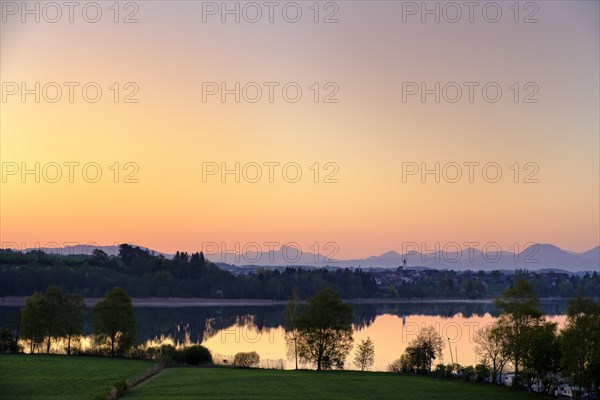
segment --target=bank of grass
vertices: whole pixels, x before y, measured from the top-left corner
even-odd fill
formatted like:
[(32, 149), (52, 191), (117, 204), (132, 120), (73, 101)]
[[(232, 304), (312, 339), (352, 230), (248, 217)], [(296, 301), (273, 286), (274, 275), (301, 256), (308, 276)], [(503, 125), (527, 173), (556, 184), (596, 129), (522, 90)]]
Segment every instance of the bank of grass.
[(523, 392), (518, 392), (508, 388), (423, 377), (385, 373), (365, 373), (350, 371), (288, 371), (274, 370), (215, 368), (171, 368), (163, 371), (158, 375), (130, 390), (124, 399), (165, 400), (172, 400), (196, 398), (205, 400), (228, 399), (245, 400), (292, 399), (302, 400), (309, 399), (314, 400), (325, 399), (329, 400), (370, 399), (452, 400), (470, 400), (474, 399), (491, 400), (514, 400), (541, 399), (539, 396)]
[(97, 394), (107, 394), (112, 386), (118, 381), (130, 379), (140, 375), (154, 364), (148, 361), (79, 356), (45, 355), (0, 355), (0, 400), (59, 400), (92, 399)]

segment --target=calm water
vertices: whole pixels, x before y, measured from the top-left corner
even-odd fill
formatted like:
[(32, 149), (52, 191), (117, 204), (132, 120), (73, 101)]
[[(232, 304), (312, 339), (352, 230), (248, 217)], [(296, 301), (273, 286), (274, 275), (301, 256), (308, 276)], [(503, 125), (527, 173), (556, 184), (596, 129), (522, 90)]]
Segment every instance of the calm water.
[[(135, 309), (138, 322), (138, 341), (148, 345), (169, 343), (177, 346), (194, 343), (200, 343), (209, 348), (220, 362), (240, 351), (257, 351), (261, 357), (262, 367), (270, 367), (283, 363), (285, 368), (293, 368), (294, 362), (287, 355), (282, 328), (283, 306), (255, 306), (249, 307), (227, 306), (223, 307), (192, 307), (170, 308), (148, 307)], [(370, 336), (375, 345), (375, 361), (374, 370), (385, 370), (388, 364), (400, 356), (422, 326), (433, 325), (446, 340), (443, 356), (443, 363), (457, 362), (463, 365), (476, 364), (473, 337), (475, 331), (495, 321), (499, 311), (492, 303), (468, 303), (388, 304), (366, 305), (354, 305), (354, 332), (355, 343)], [(549, 319), (563, 325), (565, 320), (566, 302), (542, 303), (543, 311), (548, 314)], [(17, 312), (17, 307), (0, 307), (0, 320), (2, 324)], [(90, 333), (91, 316), (88, 308), (86, 334)], [(353, 351), (345, 364), (347, 369), (352, 369)], [(80, 344), (84, 347), (89, 346), (90, 341), (86, 339)]]

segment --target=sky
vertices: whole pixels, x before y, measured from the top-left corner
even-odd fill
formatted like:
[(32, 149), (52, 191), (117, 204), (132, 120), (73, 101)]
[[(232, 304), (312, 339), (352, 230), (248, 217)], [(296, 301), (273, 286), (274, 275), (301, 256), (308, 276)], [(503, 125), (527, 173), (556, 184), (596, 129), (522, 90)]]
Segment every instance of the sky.
[(203, 250), (207, 243), (218, 243), (225, 252), (256, 243), (265, 251), (269, 243), (296, 244), (304, 251), (327, 253), (327, 244), (336, 244), (334, 258), (366, 257), (392, 250), (401, 251), (404, 243), (421, 243), (426, 251), (450, 243), (498, 243), (506, 251), (536, 243), (551, 243), (570, 251), (584, 251), (600, 244), (599, 3), (594, 1), (488, 2), (476, 2), (472, 11), (456, 2), (348, 1), (326, 2), (273, 2), (273, 9), (256, 2), (204, 2), (182, 1), (80, 2), (71, 11), (61, 3), (1, 1), (0, 70), (2, 85), (0, 117), (0, 153), (2, 172), (0, 199), (0, 232), (2, 247), (30, 247), (84, 243), (134, 243), (164, 252)]

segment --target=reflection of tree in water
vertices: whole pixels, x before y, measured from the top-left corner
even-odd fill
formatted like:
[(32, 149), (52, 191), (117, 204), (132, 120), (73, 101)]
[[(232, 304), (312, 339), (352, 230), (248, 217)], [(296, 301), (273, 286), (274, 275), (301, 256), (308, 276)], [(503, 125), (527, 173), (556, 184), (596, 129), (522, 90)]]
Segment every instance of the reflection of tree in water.
[(568, 306), (568, 302), (564, 301), (552, 301), (548, 302), (541, 302), (540, 307), (541, 310), (548, 315), (552, 316), (555, 315), (565, 315), (567, 311)]
[[(284, 306), (236, 306), (234, 307), (196, 307), (174, 308), (136, 308), (136, 314), (138, 318), (138, 340), (143, 341), (156, 338), (162, 335), (172, 338), (175, 343), (186, 343), (188, 339), (195, 343), (200, 343), (209, 339), (223, 330), (227, 330), (237, 326), (252, 327), (261, 332), (267, 332), (271, 329), (282, 327)], [(429, 303), (425, 304), (364, 304), (354, 305), (354, 313), (353, 326), (357, 331), (370, 327), (379, 315), (395, 315), (401, 318), (407, 315), (423, 315), (440, 316), (450, 318), (458, 314), (468, 317), (475, 315), (482, 316), (488, 313), (495, 316), (499, 314), (496, 306), (490, 303), (448, 304)]]
[(378, 312), (379, 305), (367, 304), (365, 305), (353, 305), (354, 313), (353, 328), (356, 330), (361, 330), (366, 328), (373, 324), (377, 316), (381, 314)]
[(255, 315), (248, 314), (246, 315), (240, 315), (230, 316), (226, 318), (222, 316), (217, 317), (213, 318), (209, 318), (205, 320), (205, 328), (203, 334), (203, 341), (207, 341), (221, 331), (226, 330), (232, 327), (245, 327), (256, 326), (255, 319), (256, 319)]
[[(452, 318), (460, 314), (465, 318), (469, 318), (474, 316), (483, 317), (486, 313), (494, 317), (498, 317), (501, 310), (492, 302), (445, 303), (439, 303), (417, 303), (387, 304), (377, 305), (377, 315), (388, 314), (395, 315), (400, 317), (404, 316), (413, 315), (440, 316), (444, 318)], [(549, 301), (540, 303), (540, 308), (546, 315), (565, 315), (568, 304), (566, 301)]]
[[(251, 326), (264, 333), (282, 325), (284, 305), (277, 306), (243, 306), (221, 307), (176, 307), (170, 308), (136, 307), (135, 311), (138, 324), (138, 341), (143, 342), (163, 338), (170, 338), (175, 344), (202, 343), (222, 331), (237, 326)], [(355, 330), (362, 330), (372, 325), (377, 316), (386, 314), (400, 317), (415, 315), (441, 316), (449, 319), (461, 313), (464, 317), (477, 316), (481, 317), (488, 313), (495, 317), (499, 316), (499, 310), (492, 302), (446, 303), (364, 304), (353, 304), (354, 316), (353, 325)], [(563, 301), (541, 302), (541, 310), (549, 315), (565, 315), (567, 302)], [(3, 326), (18, 313), (19, 307), (0, 307), (0, 326)], [(91, 307), (87, 307), (84, 334), (91, 334)]]
[(138, 340), (143, 342), (162, 336), (171, 337), (175, 343), (186, 343), (187, 337), (194, 343), (202, 343), (222, 331), (237, 326), (252, 326), (261, 331), (279, 327), (282, 323), (283, 307), (278, 306), (261, 307), (257, 306), (235, 307), (193, 307), (171, 308), (136, 308), (135, 310), (138, 321)]

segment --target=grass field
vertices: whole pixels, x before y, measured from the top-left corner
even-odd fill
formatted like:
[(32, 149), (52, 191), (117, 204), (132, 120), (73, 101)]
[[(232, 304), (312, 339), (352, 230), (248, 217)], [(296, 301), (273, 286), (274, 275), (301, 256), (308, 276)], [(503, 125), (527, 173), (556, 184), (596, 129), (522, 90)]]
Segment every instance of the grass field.
[(50, 355), (0, 355), (0, 399), (5, 400), (19, 399), (52, 400), (64, 399), (69, 400), (82, 399), (89, 400), (99, 393), (107, 393), (115, 382), (136, 376), (152, 366), (152, 363), (144, 361), (120, 359)]
[(469, 400), (474, 399), (497, 400), (541, 399), (538, 396), (506, 388), (427, 378), (383, 373), (365, 373), (346, 371), (330, 371), (324, 372), (306, 371), (248, 370), (217, 368), (171, 368), (163, 371), (158, 375), (134, 388), (123, 399), (130, 400), (134, 399), (155, 400), (200, 399), (213, 400), (220, 399), (241, 400), (296, 399), (300, 400), (339, 399), (347, 400), (352, 399)]

